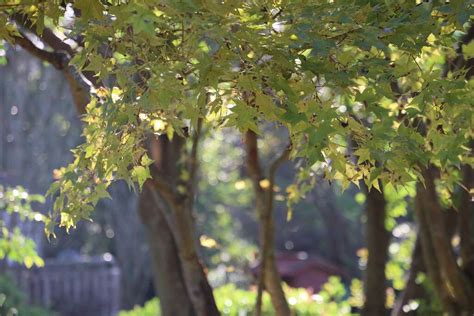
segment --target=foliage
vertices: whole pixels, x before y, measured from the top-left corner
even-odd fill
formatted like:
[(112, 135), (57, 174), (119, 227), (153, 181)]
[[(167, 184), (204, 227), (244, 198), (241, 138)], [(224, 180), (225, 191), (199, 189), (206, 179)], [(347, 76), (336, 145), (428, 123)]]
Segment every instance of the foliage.
[[(351, 307), (347, 301), (348, 295), (344, 286), (337, 277), (331, 277), (318, 294), (311, 295), (305, 289), (296, 289), (285, 287), (286, 295), (292, 310), (298, 315), (309, 315), (313, 316), (320, 315), (350, 315)], [(255, 304), (256, 296), (256, 292), (237, 288), (232, 284), (227, 284), (214, 290), (217, 305), (222, 314), (232, 316), (251, 315)], [(160, 315), (159, 310), (159, 302), (157, 298), (145, 303), (144, 307), (136, 307), (130, 311), (124, 311), (120, 312), (119, 316), (155, 316)], [(264, 315), (272, 315), (273, 309), (269, 296), (266, 293), (263, 298), (262, 311)]]
[[(84, 46), (71, 61), (77, 68), (94, 72), (99, 80), (114, 77), (113, 87), (97, 87), (96, 98), (87, 107), (84, 134), (86, 142), (74, 151), (76, 160), (60, 172), (49, 193), (58, 194), (54, 207), (53, 220), (60, 214), (62, 227), (74, 227), (79, 219), (88, 219), (98, 200), (108, 196), (106, 189), (115, 178), (142, 184), (149, 175), (146, 168), (150, 162), (140, 144), (146, 133), (181, 133), (184, 126), (195, 127), (199, 118), (214, 116), (218, 124), (259, 132), (259, 120), (277, 122), (289, 129), (294, 156), (305, 157), (308, 166), (318, 163), (324, 170), (325, 178), (340, 180), (344, 188), (361, 180), (377, 188), (378, 180), (398, 186), (420, 178), (420, 169), (430, 163), (436, 164), (447, 176), (446, 183), (452, 183), (448, 170), (471, 162), (467, 145), (472, 136), (472, 84), (457, 75), (441, 78), (444, 55), (454, 55), (453, 44), (474, 11), (471, 1), (429, 2), (353, 0), (321, 1), (214, 1), (210, 0), (166, 1), (30, 1), (16, 0), (1, 9), (9, 16), (18, 12), (25, 13), (35, 23), (36, 31), (40, 34), (46, 25), (51, 25), (72, 38), (79, 35)], [(0, 37), (14, 42), (15, 25), (2, 14)], [(59, 23), (66, 10), (62, 3), (81, 12), (70, 26)], [(46, 228), (52, 234), (54, 225), (52, 220)], [(471, 47), (466, 46), (466, 54), (470, 55)]]
[(405, 274), (409, 269), (411, 262), (416, 233), (412, 227), (407, 223), (403, 223), (394, 228), (394, 234), (397, 237), (390, 243), (389, 250), (390, 259), (386, 266), (386, 271), (387, 279), (391, 281), (394, 289), (399, 291), (403, 289), (405, 285)]
[[(10, 260), (23, 264), (30, 269), (33, 265), (44, 266), (44, 261), (38, 255), (36, 251), (36, 245), (34, 241), (23, 235), (19, 227), (15, 226), (11, 232), (5, 225), (4, 220), (0, 220), (0, 227), (1, 231), (0, 240), (0, 259), (8, 258)], [(0, 184), (0, 210), (5, 211), (7, 216), (18, 216), (21, 222), (26, 220), (43, 221), (43, 215), (32, 210), (31, 203), (44, 203), (44, 197), (40, 195), (31, 195), (22, 188), (18, 186), (14, 188), (4, 187)]]
[(406, 185), (401, 189), (397, 191), (392, 186), (388, 185), (384, 188), (384, 193), (387, 204), (386, 205), (387, 216), (385, 225), (387, 230), (392, 233), (391, 241), (388, 249), (389, 253), (389, 260), (386, 266), (386, 272), (387, 278), (392, 284), (393, 289), (400, 291), (405, 287), (405, 272), (408, 271), (411, 263), (413, 249), (416, 237), (416, 232), (408, 218), (409, 210), (411, 206), (409, 202), (413, 202), (416, 192), (415, 185), (412, 183)]
[(417, 277), (417, 283), (422, 285), (426, 293), (426, 297), (421, 299), (417, 302), (419, 307), (417, 312), (421, 315), (443, 314), (443, 310), (441, 302), (436, 293), (434, 286), (432, 282), (424, 273), (420, 273)]
[(0, 276), (0, 315), (9, 316), (23, 315), (34, 316), (54, 316), (55, 314), (48, 310), (44, 308), (28, 304), (25, 296), (13, 283), (9, 277), (5, 276)]
[[(201, 243), (205, 258), (209, 258), (207, 267), (214, 268), (223, 262), (230, 269), (239, 263), (248, 262), (251, 258), (252, 253), (256, 250), (249, 240), (242, 239), (242, 228), (240, 222), (236, 220), (234, 214), (237, 210), (250, 207), (251, 196), (250, 184), (241, 178), (241, 173), (239, 169), (242, 165), (242, 151), (239, 147), (240, 135), (228, 130), (217, 130), (204, 139), (203, 150), (201, 157), (202, 162), (200, 170), (202, 176), (199, 182), (199, 194), (196, 201), (197, 226), (202, 229)], [(222, 159), (223, 155), (227, 158)]]

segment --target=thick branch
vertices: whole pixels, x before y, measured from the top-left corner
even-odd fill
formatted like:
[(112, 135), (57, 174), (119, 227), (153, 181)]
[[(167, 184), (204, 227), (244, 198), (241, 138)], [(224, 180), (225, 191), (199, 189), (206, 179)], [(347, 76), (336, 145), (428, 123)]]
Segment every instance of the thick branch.
[(58, 52), (61, 51), (66, 52), (71, 58), (75, 54), (75, 50), (70, 46), (66, 43), (56, 36), (52, 30), (48, 28), (45, 28), (40, 36), (37, 31), (34, 23), (29, 19), (27, 15), (17, 13), (11, 16), (11, 19), (15, 21), (18, 25), (25, 29), (34, 34), (39, 38), (46, 44), (52, 48), (53, 50)]
[(20, 36), (14, 36), (15, 43), (27, 51), (34, 56), (53, 65), (55, 68), (62, 71), (67, 67), (68, 57), (63, 53), (46, 51), (39, 48), (30, 40), (23, 34)]
[[(17, 13), (11, 16), (11, 19), (17, 23), (21, 28), (33, 34), (39, 39), (46, 45), (50, 47), (55, 52), (60, 53), (64, 53), (68, 55), (68, 61), (78, 52), (74, 49), (55, 34), (52, 30), (48, 28), (44, 28), (42, 35), (37, 32), (35, 24), (29, 19), (27, 15)], [(85, 71), (81, 72), (78, 70), (74, 71), (78, 73), (83, 77), (81, 81), (87, 80), (86, 85), (91, 86), (91, 85), (96, 86), (99, 84), (96, 78), (94, 77), (95, 73), (90, 71)]]
[(78, 112), (81, 114), (86, 114), (86, 106), (89, 102), (89, 95), (88, 86), (85, 82), (81, 80), (79, 76), (75, 71), (73, 67), (68, 66), (69, 58), (64, 52), (51, 52), (40, 49), (30, 40), (23, 33), (22, 36), (14, 36), (15, 43), (27, 51), (34, 56), (53, 65), (58, 70), (62, 71), (65, 76), (70, 88), (74, 103)]

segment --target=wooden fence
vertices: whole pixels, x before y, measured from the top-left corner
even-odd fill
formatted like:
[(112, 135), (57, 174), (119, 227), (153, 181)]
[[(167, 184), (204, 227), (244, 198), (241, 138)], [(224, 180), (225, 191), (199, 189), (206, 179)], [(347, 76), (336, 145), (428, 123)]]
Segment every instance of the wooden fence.
[(8, 271), (17, 285), (25, 292), (31, 303), (48, 307), (62, 316), (117, 316), (120, 306), (120, 270), (113, 261), (100, 260), (92, 261), (64, 262), (52, 260), (47, 260), (43, 268), (37, 268), (27, 269), (21, 266), (8, 267)]

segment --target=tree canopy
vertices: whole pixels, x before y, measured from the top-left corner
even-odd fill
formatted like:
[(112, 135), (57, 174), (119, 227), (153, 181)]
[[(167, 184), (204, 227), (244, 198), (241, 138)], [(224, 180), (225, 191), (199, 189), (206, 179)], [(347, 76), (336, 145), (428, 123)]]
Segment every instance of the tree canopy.
[(14, 23), (14, 19), (23, 19), (40, 37), (45, 25), (52, 26), (71, 44), (65, 53), (72, 57), (71, 63), (87, 78), (89, 73), (97, 74), (86, 81), (91, 85), (93, 96), (84, 116), (84, 143), (74, 150), (75, 161), (60, 171), (49, 192), (57, 195), (53, 216), (61, 215), (61, 225), (68, 228), (89, 215), (98, 200), (108, 196), (106, 189), (113, 180), (122, 179), (142, 185), (150, 175), (147, 168), (151, 161), (141, 143), (146, 133), (185, 135), (197, 127), (199, 120), (204, 119), (215, 127), (230, 126), (259, 133), (260, 122), (275, 122), (288, 128), (291, 141), (292, 157), (304, 157), (308, 166), (318, 166), (324, 169), (325, 178), (341, 180), (344, 187), (362, 180), (370, 187), (379, 188), (379, 182), (396, 186), (422, 178), (422, 169), (430, 164), (439, 166), (447, 192), (460, 177), (456, 171), (461, 164), (471, 164), (469, 143), (472, 137), (472, 110), (474, 91), (464, 75), (466, 69), (451, 67), (445, 76), (446, 58), (470, 58), (474, 56), (474, 42), (455, 47), (464, 36), (474, 9), (471, 1), (378, 1), (362, 0), (318, 1), (224, 1), (202, 0), (170, 1), (34, 1), (6, 1), (2, 6), (0, 36), (13, 43), (24, 36)]
[[(171, 281), (157, 286), (163, 311), (169, 315), (194, 311), (198, 315), (219, 315), (218, 308), (195, 242), (193, 211), (199, 161), (198, 148), (202, 130), (217, 134), (217, 130), (227, 126), (240, 133), (260, 228), (260, 268), (255, 315), (261, 312), (263, 288), (269, 293), (277, 315), (290, 315), (290, 309), (283, 290), (274, 252), (274, 194), (277, 190), (275, 177), (278, 166), (291, 157), (299, 171), (295, 183), (286, 188), (288, 205), (298, 202), (314, 185), (315, 173), (330, 182), (337, 181), (344, 190), (353, 184), (365, 191), (367, 250), (364, 315), (383, 314), (386, 310), (386, 276), (395, 279), (393, 265), (386, 265), (389, 255), (390, 230), (394, 229), (396, 214), (407, 214), (407, 201), (411, 199), (419, 225), (417, 240), (409, 239), (413, 249), (409, 283), (416, 284), (416, 258), (423, 251), (424, 267), (445, 310), (450, 313), (472, 312), (474, 249), (472, 238), (472, 125), (474, 58), (474, 4), (472, 0), (436, 1), (312, 0), (246, 0), (238, 1), (192, 0), (170, 1), (136, 0), (78, 0), (72, 1), (6, 0), (0, 2), (0, 41), (18, 45), (62, 72), (84, 122), (83, 143), (73, 150), (74, 162), (54, 172), (55, 181), (47, 192), (55, 199), (46, 227), (47, 235), (53, 235), (57, 222), (68, 230), (83, 219), (90, 219), (99, 200), (109, 197), (108, 188), (115, 180), (125, 180), (131, 188), (141, 188), (139, 212), (148, 232), (155, 258), (167, 258), (172, 261), (155, 262), (162, 272), (154, 274), (157, 281), (165, 274)], [(280, 139), (277, 145), (290, 144), (280, 152), (272, 150), (276, 158), (267, 164), (259, 153), (259, 139), (269, 135)], [(455, 224), (446, 224), (444, 216), (457, 210)], [(459, 237), (459, 252), (451, 242), (456, 230)], [(220, 147), (230, 159), (233, 153)], [(211, 237), (200, 242), (216, 243)], [(176, 307), (175, 298), (179, 296), (181, 304)]]

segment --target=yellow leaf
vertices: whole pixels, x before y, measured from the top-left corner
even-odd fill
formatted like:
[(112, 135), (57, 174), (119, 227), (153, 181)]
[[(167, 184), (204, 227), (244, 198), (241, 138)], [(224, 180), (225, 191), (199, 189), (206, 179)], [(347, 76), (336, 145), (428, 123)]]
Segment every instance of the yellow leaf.
[(377, 180), (373, 181), (372, 185), (377, 191), (382, 192), (379, 186), (379, 182), (380, 181)]
[(109, 96), (110, 94), (109, 90), (107, 88), (103, 87), (99, 87), (96, 91), (96, 95), (101, 98), (105, 98)]
[(29, 269), (32, 267), (34, 262), (32, 257), (28, 256), (26, 257), (25, 257), (23, 261), (25, 266)]

